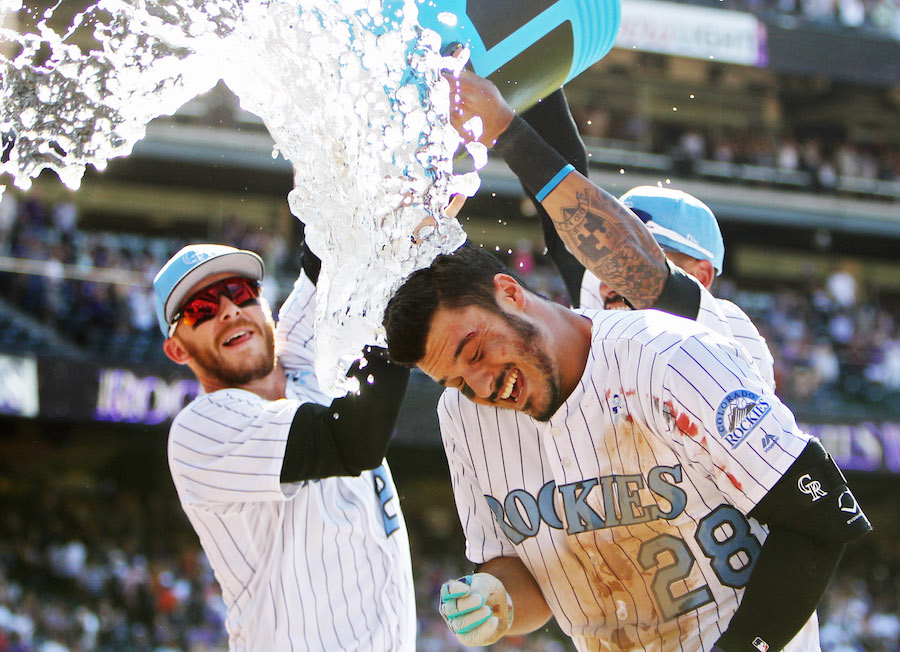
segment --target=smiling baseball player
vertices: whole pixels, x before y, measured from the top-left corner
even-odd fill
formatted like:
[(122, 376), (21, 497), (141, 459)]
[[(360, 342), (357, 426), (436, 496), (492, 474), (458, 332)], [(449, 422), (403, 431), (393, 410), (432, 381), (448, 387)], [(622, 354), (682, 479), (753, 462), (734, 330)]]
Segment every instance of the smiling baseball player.
[(405, 390), (408, 373), (372, 351), (350, 373), (360, 381), (360, 392), (333, 401), (320, 391), (313, 368), (316, 259), (304, 250), (304, 268), (282, 308), (276, 328), (267, 303), (258, 295), (264, 264), (256, 253), (213, 244), (188, 245), (169, 260), (154, 280), (158, 318), (168, 358), (191, 367), (206, 392), (183, 409), (172, 423), (168, 447), (169, 465), (178, 496), (213, 568), (227, 608), (226, 626), (230, 650), (268, 652), (284, 650), (333, 652), (339, 650), (413, 651), (415, 647), (415, 608), (408, 537), (397, 494), (384, 456)]
[(813, 613), (847, 542), (871, 529), (842, 475), (820, 444), (799, 430), (790, 411), (773, 394), (745, 349), (689, 320), (657, 311), (571, 310), (531, 293), (491, 255), (468, 245), (410, 276), (390, 300), (384, 320), (391, 357), (419, 368), (446, 388), (437, 408), (459, 516), (466, 538), (466, 555), (478, 572), (442, 586), (440, 613), (464, 645), (488, 645), (507, 634), (524, 634), (542, 626), (552, 614), (581, 652), (606, 650), (763, 651), (793, 645), (798, 651), (819, 649)]

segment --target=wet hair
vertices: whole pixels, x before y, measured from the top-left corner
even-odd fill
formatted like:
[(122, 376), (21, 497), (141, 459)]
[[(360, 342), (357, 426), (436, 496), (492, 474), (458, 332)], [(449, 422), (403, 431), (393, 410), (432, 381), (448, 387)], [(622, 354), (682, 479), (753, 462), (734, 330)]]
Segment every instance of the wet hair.
[(467, 242), (453, 253), (438, 255), (429, 267), (418, 270), (409, 276), (391, 298), (386, 309), (383, 322), (385, 328), (389, 354), (393, 361), (413, 368), (425, 355), (425, 346), (433, 317), (439, 308), (455, 309), (474, 305), (496, 313), (503, 313), (495, 298), (494, 275), (507, 273), (524, 287), (524, 283), (494, 256), (473, 244)]

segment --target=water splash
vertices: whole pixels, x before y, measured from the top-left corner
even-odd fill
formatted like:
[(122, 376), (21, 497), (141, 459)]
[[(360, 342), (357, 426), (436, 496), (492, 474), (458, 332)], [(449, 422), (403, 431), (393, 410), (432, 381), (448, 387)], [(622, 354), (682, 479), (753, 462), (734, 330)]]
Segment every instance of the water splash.
[[(459, 140), (448, 119), (449, 90), (439, 71), (462, 63), (441, 57), (439, 36), (418, 26), (415, 0), (405, 0), (402, 11), (384, 16), (379, 0), (101, 0), (76, 17), (68, 34), (56, 34), (43, 16), (31, 34), (0, 28), (0, 39), (21, 50), (11, 59), (0, 58), (3, 104), (0, 114), (0, 133), (15, 134), (15, 146), (0, 167), (23, 190), (43, 169), (52, 169), (69, 188), (77, 188), (88, 164), (102, 171), (110, 158), (128, 155), (153, 118), (174, 113), (181, 105), (223, 80), (247, 110), (261, 117), (275, 142), (275, 151), (294, 165), (295, 186), (288, 199), (291, 212), (305, 223), (310, 247), (322, 260), (316, 321), (317, 343), (316, 370), (323, 388), (334, 396), (355, 389), (343, 376), (366, 342), (383, 342), (380, 321), (388, 298), (402, 279), (443, 252), (454, 250), (466, 236), (457, 222), (441, 212), (452, 192), (475, 193), (478, 177), (452, 174), (452, 157)], [(71, 32), (92, 26), (98, 47), (86, 53), (70, 41)], [(15, 0), (0, 0), (0, 10), (16, 11), (22, 5)]]

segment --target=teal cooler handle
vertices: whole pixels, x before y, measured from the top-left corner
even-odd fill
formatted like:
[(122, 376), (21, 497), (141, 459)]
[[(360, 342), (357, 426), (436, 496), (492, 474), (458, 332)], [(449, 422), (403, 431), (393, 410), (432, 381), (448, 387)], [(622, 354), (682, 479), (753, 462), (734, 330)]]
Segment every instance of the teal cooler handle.
[[(513, 108), (522, 111), (548, 95), (600, 60), (611, 49), (619, 29), (621, 14), (621, 0), (425, 0), (417, 3), (420, 24), (439, 33), (444, 47), (457, 41), (470, 49), (471, 66), (476, 73), (493, 81)], [(385, 11), (394, 11), (402, 7), (402, 0), (384, 0)], [(453, 14), (456, 18), (454, 25), (441, 20), (442, 14)]]

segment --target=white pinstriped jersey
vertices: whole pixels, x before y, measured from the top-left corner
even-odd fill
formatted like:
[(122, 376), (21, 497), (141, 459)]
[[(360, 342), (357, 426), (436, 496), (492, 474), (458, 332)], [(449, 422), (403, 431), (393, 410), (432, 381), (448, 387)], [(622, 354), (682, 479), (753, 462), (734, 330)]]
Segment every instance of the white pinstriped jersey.
[[(765, 340), (747, 315), (735, 304), (727, 300), (714, 297), (702, 284), (697, 281), (701, 291), (700, 306), (696, 321), (710, 329), (742, 344), (757, 364), (764, 380), (773, 388), (775, 387), (774, 368), (774, 360)], [(599, 290), (600, 280), (593, 274), (586, 271), (582, 279), (580, 298), (580, 307), (591, 309), (603, 309), (603, 299)]]
[(305, 651), (370, 650), (413, 652), (415, 645), (415, 605), (407, 531), (387, 463), (358, 477), (336, 477), (301, 483), (281, 484), (280, 474), (289, 428), (297, 408), (306, 401), (329, 405), (332, 400), (320, 392), (313, 372), (315, 287), (302, 273), (281, 311), (276, 331), (277, 353), (288, 375), (287, 398), (271, 402), (242, 389), (224, 389), (197, 398), (175, 418), (169, 436), (169, 463), (180, 501), (200, 540), (221, 587), (227, 610), (226, 626), (231, 650), (269, 652), (285, 650)]
[(533, 575), (562, 629), (571, 636), (579, 650), (709, 650), (725, 629), (738, 604), (767, 529), (746, 515), (801, 453), (808, 439), (760, 376), (745, 349), (691, 321), (656, 311), (581, 311), (593, 321), (591, 350), (585, 371), (574, 392), (546, 424), (517, 411), (476, 405), (451, 388), (443, 393), (437, 409), (469, 561), (479, 564), (500, 556), (518, 556)]

